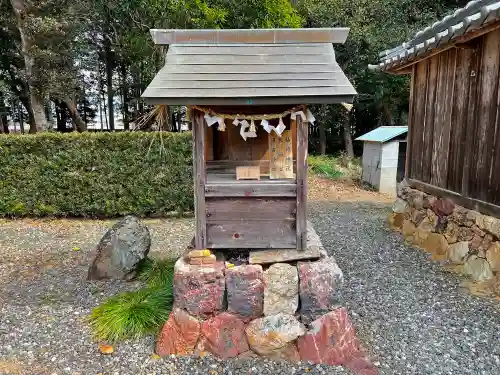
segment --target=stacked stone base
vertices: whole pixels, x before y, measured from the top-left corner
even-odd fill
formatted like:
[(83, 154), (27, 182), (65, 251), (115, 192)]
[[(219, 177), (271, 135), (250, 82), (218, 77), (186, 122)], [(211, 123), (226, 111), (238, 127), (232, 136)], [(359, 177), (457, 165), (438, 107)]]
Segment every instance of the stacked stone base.
[(464, 273), (468, 275), (475, 281), (488, 282), (495, 293), (500, 295), (500, 219), (478, 213), (479, 212), (456, 205), (450, 200), (436, 197), (411, 188), (402, 184), (398, 189), (398, 198), (393, 207), (393, 212), (389, 219), (391, 227), (401, 232), (407, 241), (433, 254), (434, 259), (450, 264), (456, 265)]
[(227, 264), (220, 253), (214, 265), (191, 265), (183, 258), (178, 260), (175, 267), (174, 286), (175, 306), (158, 339), (156, 349), (157, 355), (200, 355), (210, 353), (224, 359), (261, 356), (275, 360), (306, 361), (317, 364), (342, 365), (362, 374), (377, 374), (376, 370), (362, 351), (346, 309), (341, 303), (342, 272), (333, 258), (327, 256), (314, 230), (310, 227), (311, 246), (319, 247), (321, 258), (316, 260), (268, 264), (247, 264), (236, 266)]

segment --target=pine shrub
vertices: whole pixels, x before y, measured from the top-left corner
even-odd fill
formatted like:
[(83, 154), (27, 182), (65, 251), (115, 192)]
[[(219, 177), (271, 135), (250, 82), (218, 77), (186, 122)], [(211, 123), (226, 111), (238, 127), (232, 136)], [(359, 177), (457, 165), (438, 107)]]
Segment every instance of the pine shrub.
[(108, 299), (102, 304), (93, 309), (89, 317), (89, 322), (95, 338), (98, 340), (115, 343), (127, 339), (135, 339), (151, 333), (157, 333), (170, 314), (173, 303), (173, 287), (174, 261), (168, 259), (162, 260), (153, 260), (148, 259), (139, 267), (138, 279), (146, 283), (147, 287), (131, 292), (126, 292)]

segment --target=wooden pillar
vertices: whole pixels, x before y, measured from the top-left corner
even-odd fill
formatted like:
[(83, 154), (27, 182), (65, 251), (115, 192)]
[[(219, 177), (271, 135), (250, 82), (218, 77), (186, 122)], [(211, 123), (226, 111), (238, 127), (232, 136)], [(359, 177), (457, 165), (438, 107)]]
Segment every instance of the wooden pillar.
[(308, 122), (302, 120), (301, 116), (296, 116), (297, 142), (297, 199), (297, 211), (296, 218), (297, 250), (303, 250), (307, 249), (307, 203), (308, 181), (308, 164), (307, 160), (308, 154)]
[(206, 234), (206, 221), (205, 190), (206, 178), (205, 155), (204, 145), (205, 141), (204, 118), (202, 113), (194, 109), (191, 115), (192, 123), (193, 147), (193, 169), (195, 204), (195, 218), (196, 222), (195, 235), (195, 249), (202, 249), (206, 248), (207, 241)]

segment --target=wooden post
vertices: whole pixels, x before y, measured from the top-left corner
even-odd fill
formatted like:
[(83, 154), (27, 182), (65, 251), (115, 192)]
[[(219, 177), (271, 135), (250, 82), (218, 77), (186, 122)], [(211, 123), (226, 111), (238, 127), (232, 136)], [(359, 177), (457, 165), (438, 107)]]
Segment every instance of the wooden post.
[(204, 118), (201, 112), (194, 110), (191, 114), (192, 124), (193, 146), (193, 173), (194, 183), (195, 205), (195, 218), (196, 222), (195, 235), (195, 249), (202, 249), (206, 248), (207, 241), (206, 230), (206, 216), (205, 193), (206, 174), (205, 161), (205, 152), (204, 147), (205, 139)]
[(297, 245), (297, 250), (307, 250), (307, 202), (308, 180), (308, 164), (307, 160), (308, 154), (308, 121), (303, 121), (300, 116), (296, 116), (297, 142), (297, 196), (296, 200), (297, 206), (296, 223)]

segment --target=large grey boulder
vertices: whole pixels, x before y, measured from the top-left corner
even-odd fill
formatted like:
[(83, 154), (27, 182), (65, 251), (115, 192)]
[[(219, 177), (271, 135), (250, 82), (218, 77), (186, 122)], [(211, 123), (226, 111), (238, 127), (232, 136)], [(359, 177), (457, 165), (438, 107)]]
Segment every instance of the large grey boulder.
[(102, 238), (97, 247), (97, 254), (88, 272), (88, 280), (113, 279), (124, 279), (129, 280), (135, 277), (137, 268), (140, 262), (145, 259), (150, 249), (151, 243), (150, 233), (147, 227), (143, 224), (134, 216), (128, 216), (115, 224)]

